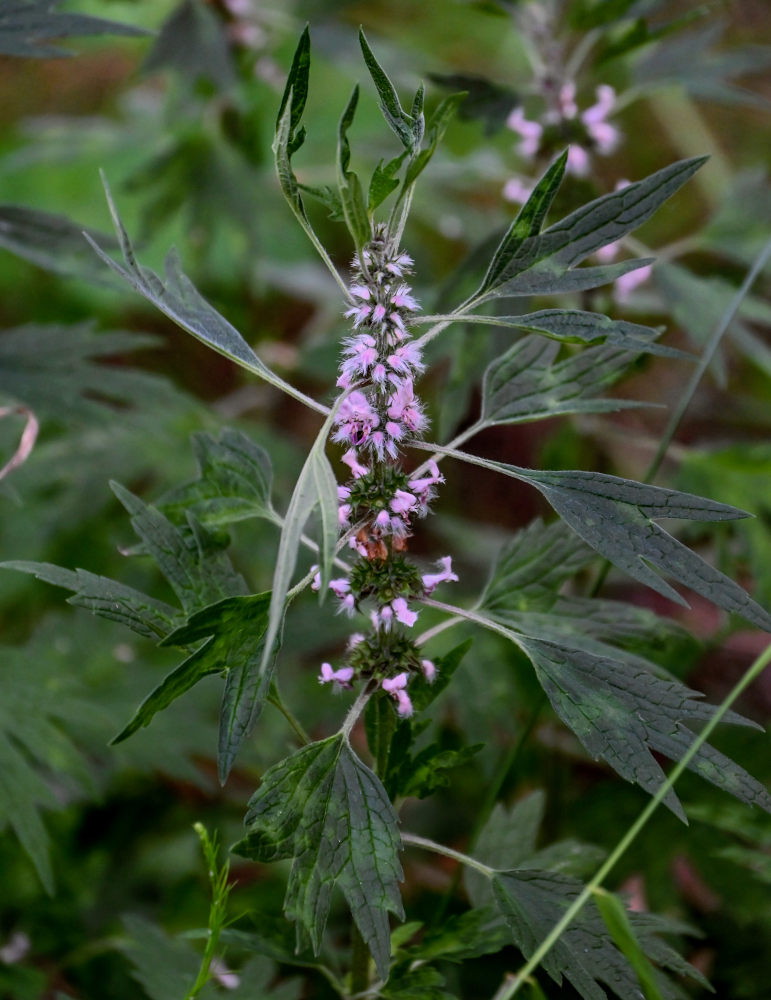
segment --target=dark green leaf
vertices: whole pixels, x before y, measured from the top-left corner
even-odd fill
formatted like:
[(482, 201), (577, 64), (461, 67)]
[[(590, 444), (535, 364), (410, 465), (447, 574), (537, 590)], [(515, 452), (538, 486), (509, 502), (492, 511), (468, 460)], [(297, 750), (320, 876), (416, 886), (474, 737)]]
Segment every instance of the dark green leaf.
[(142, 636), (153, 639), (161, 638), (171, 631), (179, 615), (178, 610), (119, 582), (79, 569), (72, 571), (47, 563), (20, 561), (10, 561), (0, 564), (0, 568), (16, 570), (30, 574), (53, 585), (74, 591), (74, 595), (68, 599), (68, 603), (85, 608), (95, 614), (126, 626)]
[[(191, 615), (187, 622), (162, 639), (161, 645), (184, 647), (204, 639), (203, 644), (160, 683), (145, 699), (127, 726), (113, 739), (113, 743), (121, 742), (149, 723), (156, 714), (166, 708), (204, 677), (216, 673), (224, 674), (228, 681), (232, 673), (240, 677), (259, 667), (262, 651), (262, 637), (266, 629), (270, 595), (265, 594), (226, 598)], [(240, 688), (248, 692), (249, 707), (244, 713), (244, 722), (237, 728), (231, 725), (228, 731), (225, 751), (220, 755), (228, 765), (221, 768), (221, 777), (224, 781), (234, 758), (250, 727), (259, 715), (269, 684), (269, 678), (264, 685), (253, 690), (243, 683)], [(245, 700), (243, 693), (238, 702)], [(232, 715), (236, 715), (235, 706)]]
[(286, 123), (287, 131), (286, 153), (289, 158), (301, 147), (305, 134), (303, 129), (298, 134), (297, 129), (301, 121), (307, 99), (310, 67), (310, 36), (307, 24), (302, 33), (295, 52), (276, 120), (277, 133), (281, 128), (285, 110), (289, 105), (289, 116)]
[(358, 251), (371, 239), (372, 234), (363, 192), (358, 176), (349, 170), (350, 158), (350, 147), (347, 134), (352, 123), (358, 101), (359, 90), (356, 84), (338, 125), (337, 167), (338, 189), (346, 223)]
[(368, 44), (364, 32), (360, 28), (359, 35), (359, 41), (366, 64), (378, 93), (381, 110), (386, 121), (408, 151), (412, 152), (417, 148), (415, 140), (416, 130), (415, 120), (402, 109), (395, 88), (388, 77), (379, 64)]
[(114, 481), (111, 485), (116, 495), (131, 516), (132, 526), (176, 594), (185, 611), (190, 614), (223, 598), (248, 593), (248, 588), (242, 577), (234, 571), (227, 556), (215, 542), (212, 537), (192, 516), (187, 517), (191, 531), (186, 536), (155, 508), (147, 504)]
[[(641, 1000), (637, 977), (607, 933), (593, 902), (589, 900), (542, 961), (542, 965), (559, 986), (566, 978), (586, 1000), (606, 1000), (605, 986), (609, 987), (621, 1000)], [(495, 900), (509, 927), (514, 941), (527, 958), (531, 955), (582, 889), (581, 883), (565, 875), (535, 869), (498, 872), (493, 878)], [(682, 995), (676, 986), (661, 973), (658, 982), (663, 996), (670, 1000)]]
[(7, 55), (44, 58), (71, 55), (67, 50), (45, 44), (50, 40), (68, 37), (105, 34), (138, 36), (148, 34), (146, 30), (84, 14), (72, 13), (61, 13), (56, 10), (61, 0), (5, 0), (0, 10), (0, 53)]
[(157, 505), (166, 516), (178, 523), (184, 523), (188, 510), (204, 525), (219, 526), (254, 517), (275, 518), (270, 498), (272, 479), (271, 463), (268, 454), (248, 436), (239, 430), (224, 428), (217, 438), (203, 431), (192, 435), (192, 444), (198, 467), (198, 478), (165, 494)]
[(368, 210), (370, 214), (400, 185), (396, 175), (406, 155), (406, 151), (398, 156), (393, 158), (384, 165), (381, 159), (374, 171), (370, 182), (367, 201)]
[(560, 345), (530, 335), (518, 341), (503, 355), (493, 361), (484, 373), (481, 421), (485, 426), (533, 421), (568, 413), (587, 412), (610, 412), (647, 405), (631, 400), (598, 398), (598, 394), (606, 390), (628, 370), (636, 355), (622, 348), (596, 347), (569, 356), (561, 362), (555, 362)]
[[(167, 1000), (171, 997), (183, 997), (189, 994), (200, 967), (200, 958), (192, 946), (184, 940), (170, 938), (162, 929), (137, 916), (126, 916), (122, 919), (128, 936), (122, 940), (122, 950), (126, 952), (133, 965), (132, 977), (140, 983), (143, 990), (151, 1000)], [(213, 985), (209, 984), (197, 995), (202, 1000), (214, 1000), (218, 994)]]
[(500, 297), (529, 297), (539, 295), (565, 294), (582, 292), (611, 283), (626, 274), (654, 263), (655, 258), (642, 258), (623, 261), (611, 264), (565, 269), (552, 258), (548, 258), (493, 287), (485, 293), (484, 300)]
[(402, 969), (397, 969), (389, 979), (387, 985), (378, 994), (386, 1000), (457, 1000), (456, 994), (450, 994), (444, 988), (445, 982), (444, 978), (438, 970), (428, 965), (419, 965), (415, 967), (406, 967)]
[(476, 297), (501, 283), (508, 274), (509, 265), (527, 239), (535, 237), (540, 231), (546, 216), (562, 181), (567, 161), (567, 150), (556, 159), (536, 185), (530, 196), (505, 234), (493, 256), (483, 281), (478, 291), (472, 298)]
[(429, 445), (436, 450), (529, 483), (541, 492), (557, 512), (584, 541), (614, 564), (636, 579), (677, 603), (687, 606), (685, 600), (651, 568), (651, 564), (729, 612), (739, 614), (763, 630), (771, 631), (771, 616), (738, 585), (670, 535), (651, 519), (667, 517), (704, 521), (724, 521), (746, 517), (747, 513), (734, 507), (690, 494), (589, 471), (546, 471), (528, 470)]
[(304, 184), (298, 184), (299, 189), (323, 204), (327, 208), (330, 218), (336, 221), (344, 221), (345, 219), (342, 203), (339, 192), (330, 186), (318, 187), (314, 187)]
[(404, 954), (414, 961), (428, 962), (440, 959), (444, 961), (458, 962), (499, 951), (508, 941), (508, 934), (494, 908), (485, 906), (444, 918), (440, 925), (425, 930), (419, 942), (404, 949)]
[(337, 885), (344, 894), (358, 928), (371, 951), (381, 978), (387, 979), (390, 954), (388, 910), (404, 918), (398, 887), (402, 874), (398, 858), (399, 842), (396, 816), (380, 780), (358, 759), (342, 733), (321, 742), (311, 744), (268, 770), (251, 801), (245, 820), (249, 833), (232, 849), (238, 854), (263, 862), (292, 858), (285, 904), (287, 916), (298, 923), (298, 944), (307, 932), (318, 954), (328, 913), (332, 888)]
[(581, 30), (585, 30), (608, 25), (624, 17), (632, 6), (636, 3), (636, 0), (580, 0), (573, 4), (568, 14), (568, 20), (571, 27)]
[(455, 647), (443, 656), (434, 661), (437, 672), (436, 677), (433, 683), (429, 683), (421, 674), (413, 676), (410, 685), (409, 692), (415, 714), (423, 711), (446, 689), (464, 657), (471, 647), (473, 640), (469, 638)]
[[(548, 174), (541, 181), (497, 252), (475, 300), (482, 301), (496, 294), (503, 294), (502, 286), (506, 285), (506, 294), (511, 294), (513, 287), (520, 295), (533, 280), (526, 272), (534, 272), (536, 289), (540, 284), (543, 291), (557, 287), (564, 275), (596, 250), (618, 240), (641, 225), (704, 164), (705, 156), (678, 162), (662, 169), (646, 178), (590, 202), (543, 232), (539, 232), (545, 206), (553, 196), (546, 197), (554, 183), (546, 187), (539, 203), (528, 209), (541, 185), (545, 184)], [(527, 218), (520, 219), (527, 210)]]
[[(557, 713), (595, 759), (602, 758), (624, 778), (637, 783), (653, 795), (665, 780), (665, 775), (650, 751), (655, 751), (674, 761), (679, 761), (695, 740), (695, 734), (683, 723), (690, 720), (705, 722), (714, 714), (714, 708), (697, 700), (700, 696), (677, 681), (655, 672), (645, 660), (624, 651), (609, 650), (608, 654), (558, 641), (551, 642), (532, 637), (511, 635), (532, 661), (540, 682)], [(697, 774), (743, 801), (771, 811), (771, 797), (762, 785), (736, 764), (705, 743), (688, 766)], [(686, 819), (675, 795), (671, 789), (664, 803), (679, 817)], [(725, 721), (747, 724), (740, 716), (733, 715)]]
[(463, 322), (508, 327), (539, 334), (563, 343), (587, 344), (598, 345), (603, 344), (641, 353), (648, 353), (671, 357), (692, 358), (686, 352), (655, 343), (662, 330), (622, 320), (613, 320), (603, 314), (574, 310), (549, 309), (517, 316), (462, 316)]

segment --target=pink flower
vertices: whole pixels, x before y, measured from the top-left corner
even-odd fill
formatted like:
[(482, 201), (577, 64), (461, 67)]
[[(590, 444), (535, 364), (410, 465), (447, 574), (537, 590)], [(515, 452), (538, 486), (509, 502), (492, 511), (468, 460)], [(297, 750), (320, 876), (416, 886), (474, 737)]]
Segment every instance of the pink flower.
[(332, 682), (339, 688), (351, 688), (350, 682), (354, 675), (354, 668), (349, 666), (334, 671), (330, 663), (324, 662), (321, 666), (321, 672), (318, 678), (320, 684)]
[(439, 573), (423, 575), (422, 580), (426, 595), (430, 595), (437, 586), (443, 582), (458, 582), (458, 577), (452, 570), (451, 559), (450, 555), (442, 558), (437, 563), (442, 567)]
[(399, 622), (409, 627), (413, 626), (418, 617), (418, 613), (410, 610), (405, 598), (400, 597), (391, 602), (391, 607), (396, 617)]
[(338, 598), (341, 598), (350, 591), (350, 581), (346, 578), (338, 578), (329, 582), (329, 587)]
[(388, 365), (395, 371), (401, 374), (407, 374), (412, 370), (418, 372), (423, 371), (425, 366), (423, 364), (420, 350), (414, 342), (409, 342), (401, 345), (387, 358)]
[(426, 503), (434, 485), (444, 482), (444, 478), (439, 471), (436, 461), (432, 459), (428, 463), (428, 469), (429, 475), (425, 477), (409, 480), (408, 485), (413, 492), (420, 495), (421, 503)]
[(352, 650), (358, 645), (365, 640), (366, 636), (362, 633), (355, 632), (357, 633), (352, 633), (348, 640), (347, 646), (348, 650)]
[(579, 177), (583, 177), (588, 173), (590, 162), (589, 154), (582, 146), (574, 144), (569, 146), (566, 167), (567, 171)]
[(373, 322), (381, 324), (386, 315), (386, 307), (382, 303), (378, 303), (374, 308), (372, 314), (372, 318)]
[(533, 190), (533, 185), (524, 183), (518, 178), (512, 178), (506, 182), (503, 191), (503, 197), (507, 200), (519, 204), (524, 204), (529, 198)]
[(418, 303), (411, 294), (411, 288), (406, 284), (401, 284), (391, 296), (390, 300), (392, 305), (398, 308), (407, 309), (411, 311), (419, 311), (420, 307)]
[(354, 477), (355, 478), (360, 478), (369, 473), (369, 468), (359, 463), (354, 449), (349, 449), (341, 458), (342, 462), (349, 466)]
[(506, 123), (509, 128), (517, 133), (521, 138), (518, 148), (520, 155), (527, 159), (531, 159), (537, 154), (543, 132), (543, 127), (540, 123), (526, 119), (522, 107), (517, 107), (509, 115)]
[(344, 528), (348, 527), (350, 524), (350, 520), (352, 509), (351, 504), (341, 504), (338, 509), (338, 523), (339, 527)]
[(379, 417), (365, 394), (359, 391), (354, 391), (344, 399), (335, 418), (338, 428), (333, 436), (333, 440), (340, 442), (350, 441), (352, 445), (359, 445), (365, 443), (373, 430), (379, 423)]
[(413, 706), (407, 692), (403, 690), (398, 690), (395, 694), (397, 702), (397, 712), (399, 716), (405, 718), (411, 716), (413, 713)]
[(437, 672), (435, 664), (431, 661), (427, 659), (423, 659), (421, 662), (421, 668), (425, 678), (428, 683), (433, 683), (436, 677)]
[(412, 433), (421, 433), (427, 426), (428, 422), (424, 416), (419, 403), (414, 396), (414, 387), (411, 379), (405, 379), (390, 398), (387, 412), (389, 417), (395, 422), (402, 421)]
[(652, 265), (648, 264), (636, 269), (625, 274), (619, 277), (614, 284), (614, 288), (613, 295), (617, 302), (624, 303), (628, 301), (633, 291), (639, 286), (648, 280), (653, 270)]
[(403, 490), (397, 489), (389, 505), (392, 511), (397, 514), (403, 514), (407, 512), (415, 506), (417, 501), (415, 496)]
[(409, 676), (407, 672), (403, 672), (391, 678), (382, 679), (381, 686), (387, 693), (392, 694), (399, 690), (405, 689), (408, 681)]
[(367, 285), (353, 285), (349, 290), (352, 297), (359, 298), (363, 300), (369, 300), (371, 296), (370, 290)]

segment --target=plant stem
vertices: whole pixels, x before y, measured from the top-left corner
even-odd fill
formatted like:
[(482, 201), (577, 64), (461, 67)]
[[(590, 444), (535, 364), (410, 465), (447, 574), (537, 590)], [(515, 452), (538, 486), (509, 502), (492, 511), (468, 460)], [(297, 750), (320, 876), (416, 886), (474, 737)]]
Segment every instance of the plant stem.
[(487, 877), (494, 875), (494, 870), (466, 854), (457, 851), (426, 838), (405, 832), (401, 834), (402, 843), (422, 848), (446, 856), (478, 871)]
[(508, 978), (494, 996), (492, 1000), (509, 1000), (518, 993), (521, 987), (604, 880), (633, 842), (702, 746), (734, 703), (753, 681), (757, 679), (771, 660), (771, 643), (754, 662), (724, 700), (656, 793), (591, 880), (565, 912), (563, 916), (526, 963), (513, 978)]
[(282, 699), (279, 691), (274, 682), (274, 693), (268, 696), (268, 702), (274, 705), (285, 718), (297, 736), (301, 745), (307, 745), (312, 742), (309, 736), (299, 721), (285, 704)]

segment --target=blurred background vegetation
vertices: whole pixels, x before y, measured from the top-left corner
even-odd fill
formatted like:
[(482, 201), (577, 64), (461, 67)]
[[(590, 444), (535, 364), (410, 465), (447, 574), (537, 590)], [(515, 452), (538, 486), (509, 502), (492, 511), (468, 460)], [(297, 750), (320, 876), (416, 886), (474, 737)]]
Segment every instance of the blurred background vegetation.
[[(165, 599), (164, 584), (142, 558), (126, 558), (134, 539), (107, 482), (114, 477), (150, 501), (196, 474), (189, 435), (238, 426), (271, 452), (280, 510), (318, 427), (314, 416), (197, 343), (112, 280), (82, 238), (81, 229), (111, 230), (98, 170), (103, 170), (144, 261), (156, 270), (173, 243), (197, 286), (279, 374), (327, 402), (333, 397), (339, 338), (346, 331), (337, 291), (285, 206), (273, 175), (270, 144), (284, 78), (300, 29), (310, 21), (314, 51), (306, 144), (295, 165), (304, 184), (333, 182), (336, 122), (354, 82), (366, 78), (355, 35), (360, 23), (394, 79), (408, 91), (425, 79), (431, 104), (459, 88), (470, 93), (421, 184), (404, 245), (415, 258), (415, 289), (426, 311), (439, 312), (474, 268), (474, 250), (508, 224), (518, 208), (502, 196), (506, 180), (538, 171), (520, 158), (505, 118), (518, 103), (533, 107), (532, 40), (523, 29), (524, 4), (455, 0), (338, 2), (277, 0), (73, 0), (59, 10), (108, 18), (146, 33), (103, 33), (42, 42), (34, 55), (0, 55), (0, 405), (27, 407), (40, 420), (40, 434), (28, 460), (0, 481), (0, 559), (40, 560), (114, 577)], [(64, 595), (30, 578), (5, 572), (0, 577), (0, 872), (0, 998), (173, 998), (173, 979), (154, 981), (151, 969), (185, 969), (195, 944), (165, 937), (205, 925), (209, 893), (193, 821), (218, 829), (224, 845), (238, 838), (243, 808), (263, 769), (290, 747), (291, 733), (270, 707), (225, 789), (216, 781), (217, 680), (211, 678), (124, 744), (106, 745), (173, 662), (173, 655), (64, 603)], [(620, 4), (567, 1), (534, 5), (551, 14), (567, 53), (593, 37), (576, 82), (583, 107), (606, 82), (621, 96), (614, 122), (625, 137), (614, 155), (595, 159), (592, 175), (567, 182), (553, 216), (683, 156), (711, 154), (698, 178), (638, 234), (661, 258), (652, 279), (622, 302), (602, 288), (581, 305), (667, 329), (666, 343), (699, 352), (770, 231), (771, 26), (766, 0)], [(483, 741), (485, 748), (445, 793), (405, 808), (408, 827), (461, 848), (492, 797), (511, 803), (537, 787), (547, 792), (542, 842), (569, 837), (607, 849), (619, 838), (646, 798), (590, 760), (545, 705), (528, 665), (493, 637), (479, 635), (441, 706), (440, 733), (448, 747)], [(724, 998), (767, 998), (771, 924), (771, 823), (701, 784), (682, 782), (691, 828), (662, 812), (618, 870), (615, 881), (639, 902), (702, 928), (684, 949)], [(771, 601), (771, 311), (768, 268), (745, 303), (678, 433), (659, 480), (743, 507), (757, 518), (688, 538), (768, 605)], [(586, 467), (640, 479), (689, 374), (684, 363), (646, 356), (617, 391), (658, 407), (489, 430), (473, 441), (476, 452), (526, 466)], [(453, 546), (463, 587), (478, 592), (500, 540), (545, 510), (525, 486), (448, 468), (446, 486), (414, 548), (431, 558)], [(604, 592), (676, 616), (695, 636), (661, 648), (659, 661), (718, 701), (766, 641), (694, 597), (686, 613), (612, 573)], [(510, 332), (458, 328), (435, 341), (424, 389), (436, 431), (444, 439), (475, 418), (480, 373), (510, 340)], [(308, 600), (296, 606), (281, 659), (286, 698), (314, 737), (327, 734), (342, 710), (315, 682), (319, 662), (339, 648), (345, 629)], [(281, 925), (281, 874), (235, 862), (232, 915), (258, 911), (265, 940)], [(234, 561), (256, 591), (269, 588), (278, 535), (269, 524), (246, 522), (233, 534)], [(355, 160), (368, 169), (396, 152), (368, 84), (351, 137)], [(454, 872), (411, 862), (406, 882), (410, 912), (419, 920), (446, 908)], [(505, 952), (448, 976), (459, 997), (489, 997), (514, 960)], [(267, 983), (299, 996), (278, 945), (244, 973), (241, 997), (267, 995)], [(761, 779), (771, 779), (768, 735), (725, 733), (718, 744)], [(313, 222), (342, 271), (353, 252), (344, 229), (314, 203)], [(771, 713), (771, 679), (754, 687), (741, 710), (766, 727)], [(0, 466), (17, 447), (23, 414), (0, 419)], [(20, 830), (39, 844), (37, 869), (16, 836)], [(303, 996), (326, 997), (325, 984), (310, 980)]]

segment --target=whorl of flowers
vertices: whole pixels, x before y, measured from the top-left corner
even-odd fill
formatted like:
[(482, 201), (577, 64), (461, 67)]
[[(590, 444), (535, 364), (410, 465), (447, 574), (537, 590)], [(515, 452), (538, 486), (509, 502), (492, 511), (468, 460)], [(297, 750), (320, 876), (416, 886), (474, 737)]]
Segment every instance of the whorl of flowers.
[[(369, 617), (370, 633), (354, 633), (348, 643), (347, 664), (336, 670), (328, 663), (322, 664), (319, 682), (350, 688), (356, 679), (375, 680), (394, 701), (400, 717), (413, 713), (407, 687), (411, 675), (418, 673), (431, 683), (437, 671), (404, 630), (413, 628), (419, 613), (410, 606), (410, 599), (428, 596), (441, 582), (457, 580), (449, 556), (439, 560), (439, 572), (423, 574), (405, 555), (413, 517), (425, 517), (442, 477), (434, 460), (427, 463), (423, 474), (412, 476), (401, 468), (400, 447), (407, 438), (421, 438), (428, 425), (420, 400), (415, 396), (414, 380), (424, 369), (420, 351), (409, 335), (410, 317), (420, 309), (404, 277), (411, 272), (412, 258), (391, 245), (385, 227), (378, 227), (371, 242), (354, 259), (352, 281), (349, 290), (352, 305), (344, 314), (352, 323), (354, 333), (345, 340), (337, 385), (347, 393), (338, 409), (332, 439), (347, 448), (341, 459), (352, 473), (348, 483), (338, 487), (340, 527), (350, 532), (349, 544), (358, 556), (348, 576), (330, 581), (329, 586), (339, 601), (338, 610), (350, 616), (361, 612)], [(318, 573), (313, 588), (321, 586)]]

